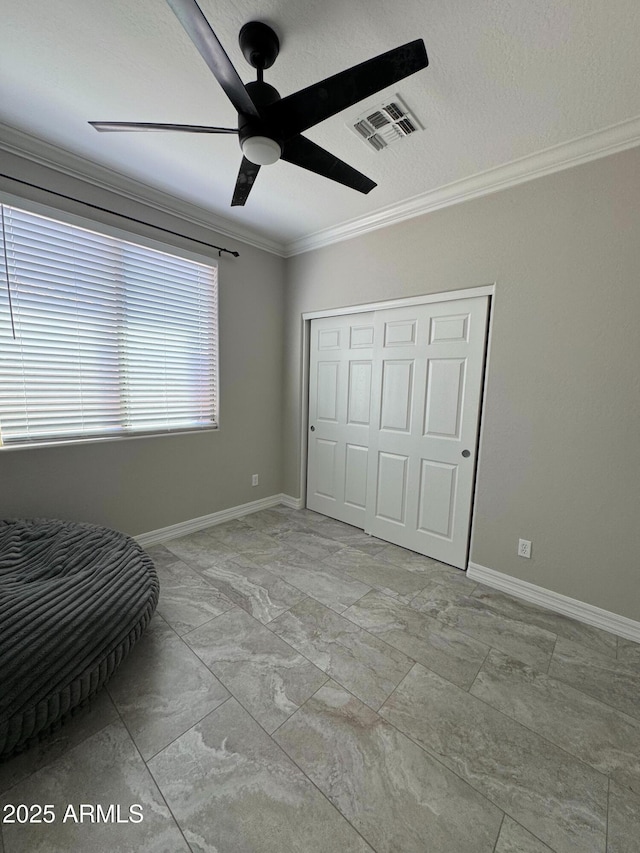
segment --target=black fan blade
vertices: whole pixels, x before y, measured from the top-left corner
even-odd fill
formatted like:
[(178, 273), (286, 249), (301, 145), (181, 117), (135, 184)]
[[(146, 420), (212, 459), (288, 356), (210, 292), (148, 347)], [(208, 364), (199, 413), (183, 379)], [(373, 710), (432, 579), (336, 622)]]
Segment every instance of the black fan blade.
[(285, 143), (281, 159), (330, 179), (365, 194), (371, 191), (377, 184), (369, 178), (319, 146), (302, 136), (296, 136)]
[(258, 112), (253, 102), (248, 94), (242, 81), (203, 13), (195, 0), (166, 0), (171, 8), (232, 103), (238, 112), (258, 118)]
[(261, 167), (251, 162), (245, 157), (243, 157), (238, 176), (231, 204), (231, 206), (243, 206), (246, 202), (253, 185), (256, 177)]
[(177, 131), (193, 133), (224, 134), (238, 134), (237, 129), (194, 125), (176, 124), (141, 122), (109, 122), (92, 121), (87, 122), (100, 132), (150, 131)]
[(423, 39), (418, 39), (373, 58), (286, 97), (268, 106), (265, 111), (265, 116), (287, 138), (303, 131), (427, 66), (428, 60)]

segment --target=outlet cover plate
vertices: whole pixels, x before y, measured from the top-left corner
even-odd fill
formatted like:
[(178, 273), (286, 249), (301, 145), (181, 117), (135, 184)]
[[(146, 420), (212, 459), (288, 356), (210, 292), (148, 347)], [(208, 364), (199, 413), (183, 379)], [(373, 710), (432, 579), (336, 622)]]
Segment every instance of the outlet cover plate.
[(531, 541), (523, 539), (519, 539), (518, 548), (518, 556), (526, 558), (531, 558), (531, 549), (532, 545)]

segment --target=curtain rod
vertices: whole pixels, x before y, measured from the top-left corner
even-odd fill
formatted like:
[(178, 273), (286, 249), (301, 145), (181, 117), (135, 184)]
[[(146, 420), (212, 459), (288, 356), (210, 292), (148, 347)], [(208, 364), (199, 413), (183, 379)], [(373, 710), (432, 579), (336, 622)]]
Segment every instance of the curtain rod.
[(227, 253), (235, 257), (239, 257), (239, 252), (222, 247), (199, 240), (160, 226), (152, 224), (136, 218), (120, 213), (111, 210), (38, 185), (7, 175), (0, 173), (0, 178), (7, 179), (24, 185), (65, 199), (108, 214), (167, 233), (216, 250), (219, 252), (219, 258), (223, 253)]

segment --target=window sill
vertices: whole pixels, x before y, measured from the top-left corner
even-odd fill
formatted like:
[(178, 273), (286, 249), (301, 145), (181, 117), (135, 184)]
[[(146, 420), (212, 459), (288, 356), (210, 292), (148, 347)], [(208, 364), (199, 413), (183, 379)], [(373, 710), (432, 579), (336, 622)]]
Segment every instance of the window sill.
[(219, 425), (211, 425), (213, 426), (171, 431), (155, 432), (142, 432), (138, 434), (133, 434), (106, 436), (100, 436), (62, 440), (22, 443), (16, 444), (0, 444), (0, 454), (8, 452), (75, 446), (92, 445), (100, 443), (129, 441), (134, 440), (190, 435), (206, 432), (217, 432), (221, 429)]

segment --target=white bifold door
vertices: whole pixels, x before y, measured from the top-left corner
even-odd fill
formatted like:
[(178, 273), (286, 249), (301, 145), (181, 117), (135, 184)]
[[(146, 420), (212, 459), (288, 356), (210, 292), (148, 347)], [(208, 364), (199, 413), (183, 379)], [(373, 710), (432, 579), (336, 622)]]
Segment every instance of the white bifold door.
[(488, 297), (477, 297), (312, 320), (310, 346), (308, 471), (307, 507), (359, 527), (373, 535), (460, 568), (466, 568), (477, 447), (487, 325)]

